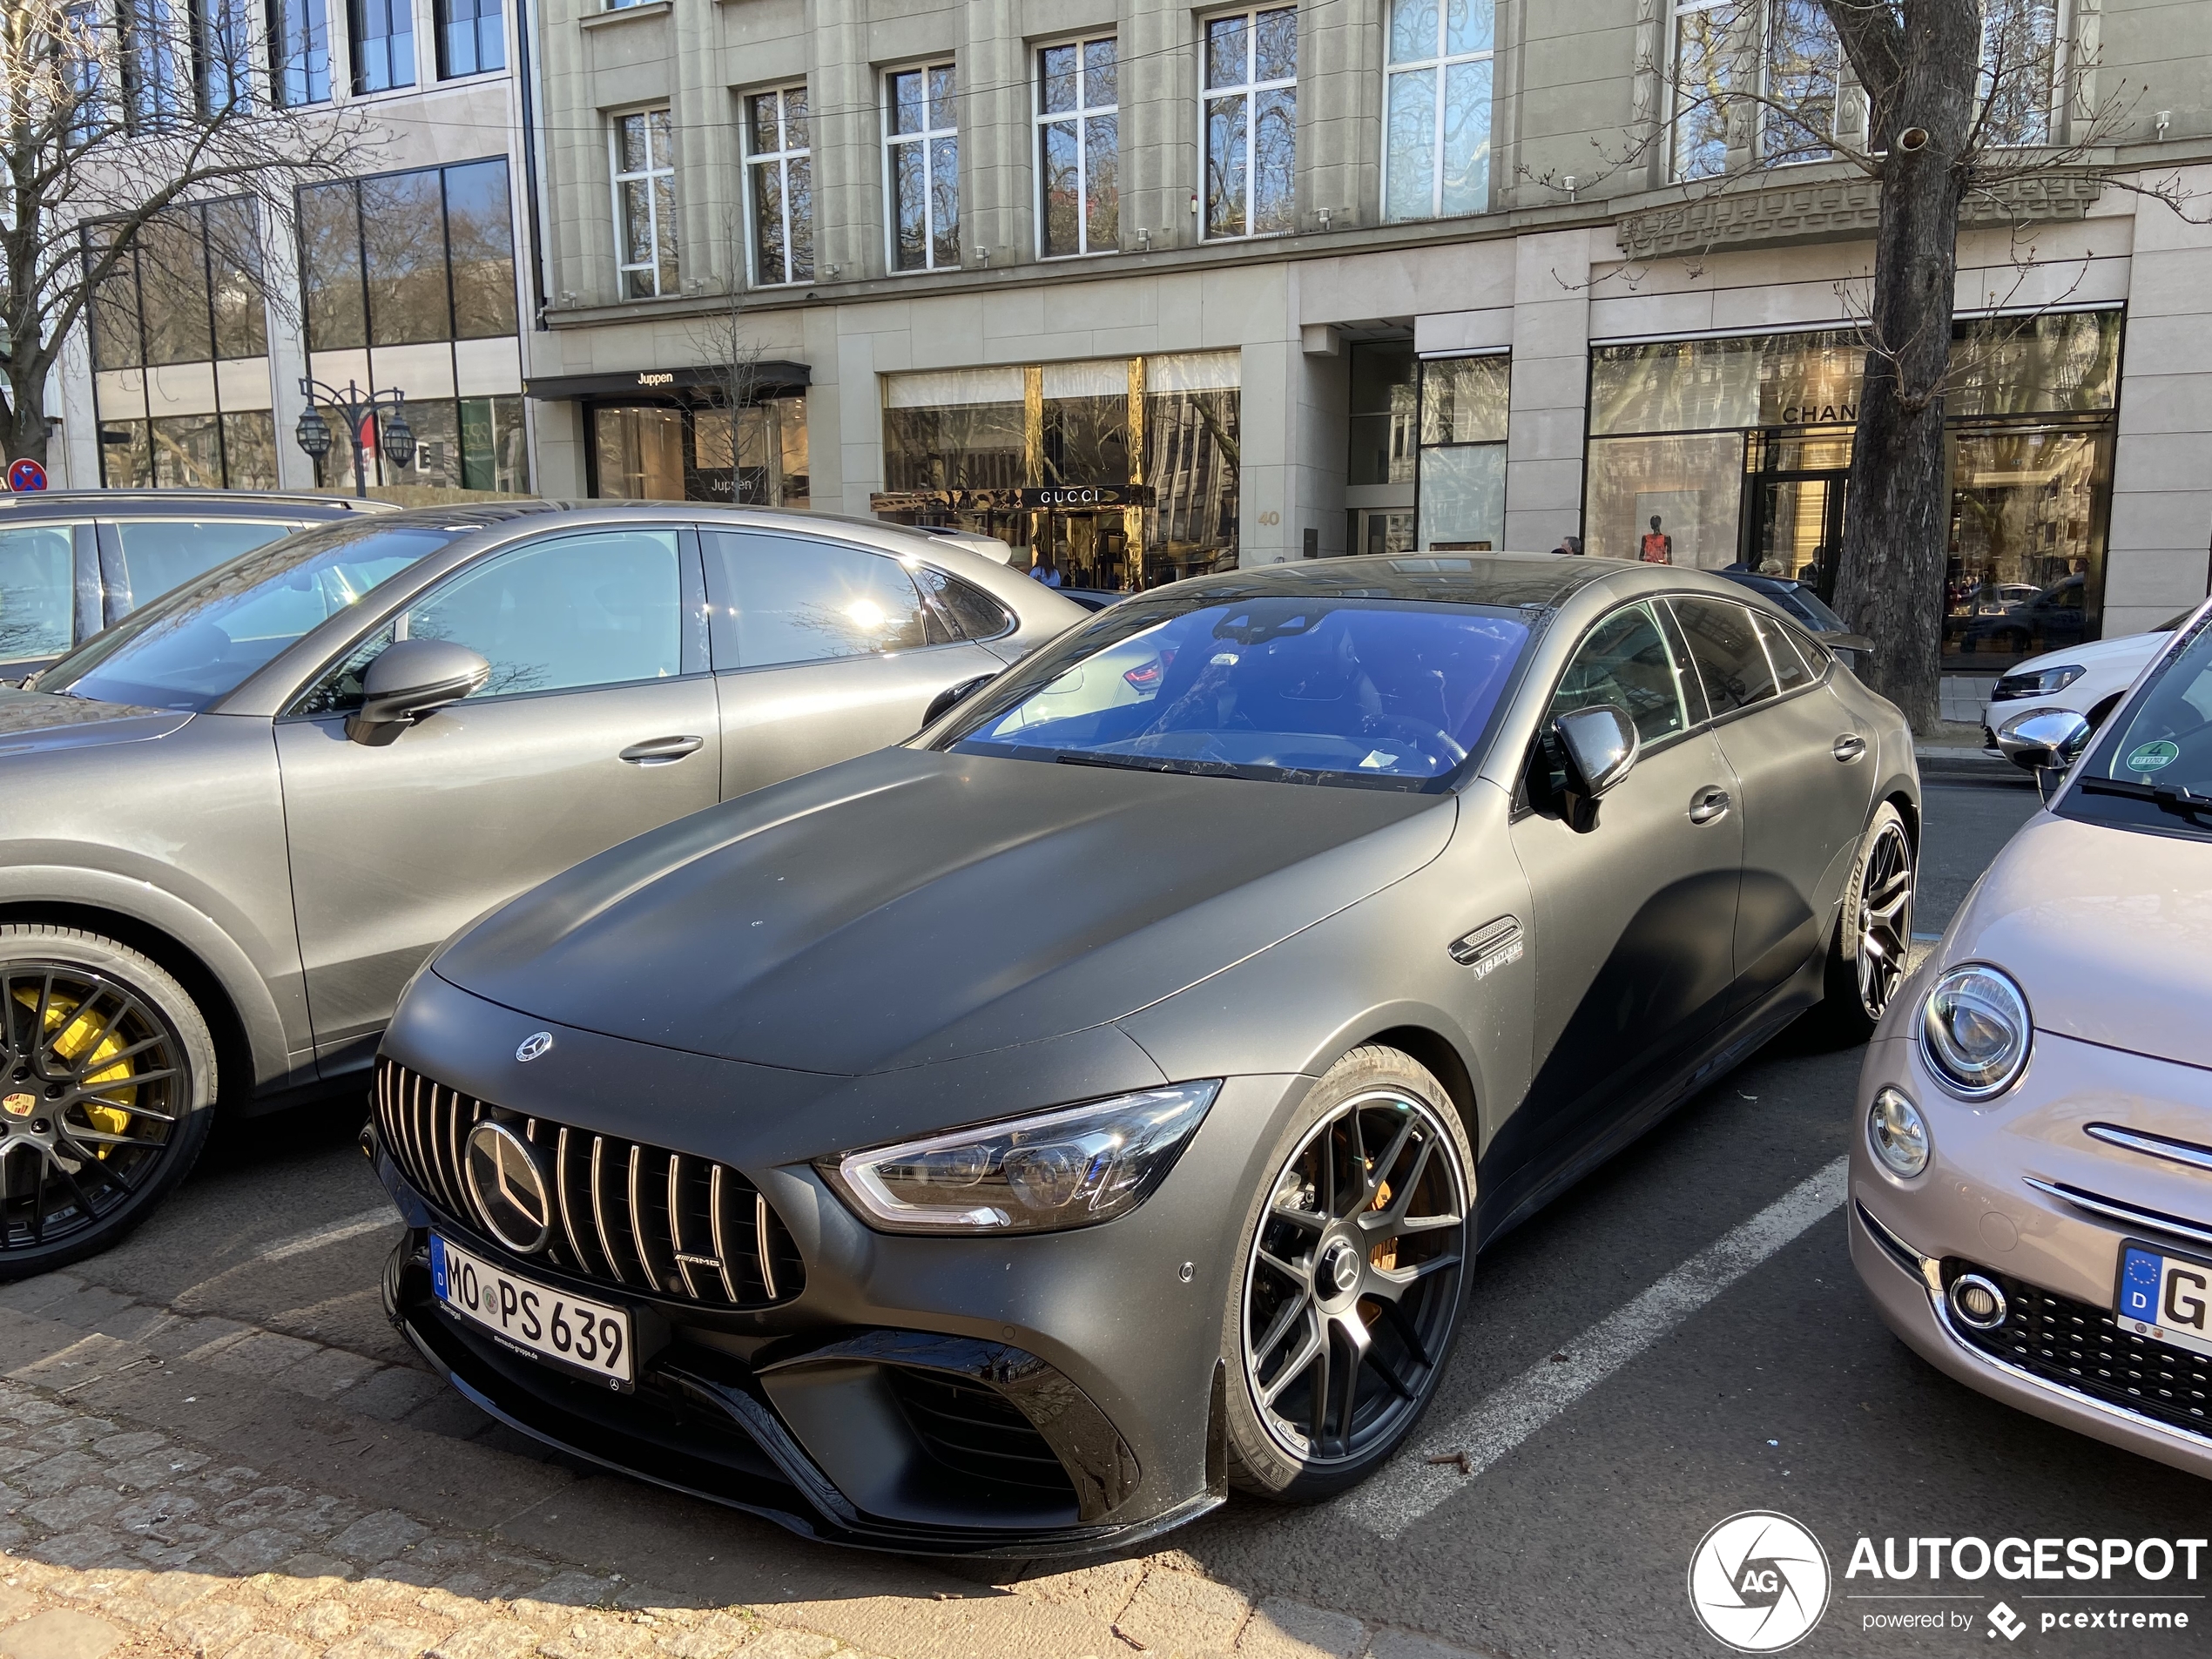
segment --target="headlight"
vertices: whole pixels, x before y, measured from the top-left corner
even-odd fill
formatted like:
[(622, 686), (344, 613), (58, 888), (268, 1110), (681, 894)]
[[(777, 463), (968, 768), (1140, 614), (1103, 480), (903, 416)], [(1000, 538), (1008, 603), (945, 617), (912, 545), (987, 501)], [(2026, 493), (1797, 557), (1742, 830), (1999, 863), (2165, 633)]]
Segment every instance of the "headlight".
[(2066, 664), (2030, 672), (2010, 674), (2000, 678), (1993, 691), (1993, 700), (2010, 700), (2032, 697), (2054, 695), (2074, 684), (2085, 675), (2086, 668), (2078, 665)]
[(1219, 1090), (1218, 1080), (1180, 1084), (818, 1161), (817, 1168), (865, 1220), (884, 1231), (909, 1233), (1042, 1231), (1081, 1227), (1115, 1218), (1140, 1204), (1165, 1177)]
[(1931, 1145), (1927, 1127), (1919, 1109), (1900, 1090), (1886, 1086), (1878, 1090), (1870, 1109), (1868, 1129), (1870, 1143), (1878, 1159), (1895, 1174), (1908, 1178), (1921, 1175), (1929, 1162)]
[(1943, 1085), (1961, 1098), (1978, 1101), (1993, 1097), (2011, 1086), (2026, 1065), (2031, 1042), (2031, 1019), (2023, 993), (2011, 977), (1988, 964), (1969, 963), (1952, 968), (1939, 978), (1926, 998), (1922, 1018), (1923, 1052)]

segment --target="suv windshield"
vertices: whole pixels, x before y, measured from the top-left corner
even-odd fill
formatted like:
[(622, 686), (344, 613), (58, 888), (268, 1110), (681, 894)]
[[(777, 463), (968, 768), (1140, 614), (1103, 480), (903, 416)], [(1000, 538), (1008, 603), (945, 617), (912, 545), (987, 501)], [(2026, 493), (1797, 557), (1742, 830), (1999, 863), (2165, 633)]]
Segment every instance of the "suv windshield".
[(226, 696), (292, 644), (383, 582), (455, 539), (463, 531), (431, 525), (380, 527), (372, 520), (308, 530), (232, 560), (95, 637), (40, 678), (36, 689), (87, 699), (197, 712)]
[(1174, 610), (1157, 603), (1123, 604), (1066, 637), (989, 689), (940, 746), (967, 752), (1061, 762), (1308, 782), (1415, 788), (1451, 772), (1480, 747), (1529, 635), (1521, 613), (1492, 607), (1271, 597)]
[(2180, 643), (2179, 649), (2157, 668), (2126, 718), (2111, 721), (2054, 810), (2068, 819), (2212, 840), (2212, 614), (2207, 615)]

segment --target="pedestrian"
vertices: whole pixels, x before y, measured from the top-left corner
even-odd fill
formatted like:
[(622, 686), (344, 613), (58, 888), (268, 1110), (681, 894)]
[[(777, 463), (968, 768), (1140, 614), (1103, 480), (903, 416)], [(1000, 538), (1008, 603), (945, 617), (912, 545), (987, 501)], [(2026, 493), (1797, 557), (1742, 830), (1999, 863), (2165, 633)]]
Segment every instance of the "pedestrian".
[(1581, 556), (1583, 551), (1581, 537), (1571, 534), (1562, 536), (1559, 544), (1553, 550), (1554, 554), (1570, 556)]

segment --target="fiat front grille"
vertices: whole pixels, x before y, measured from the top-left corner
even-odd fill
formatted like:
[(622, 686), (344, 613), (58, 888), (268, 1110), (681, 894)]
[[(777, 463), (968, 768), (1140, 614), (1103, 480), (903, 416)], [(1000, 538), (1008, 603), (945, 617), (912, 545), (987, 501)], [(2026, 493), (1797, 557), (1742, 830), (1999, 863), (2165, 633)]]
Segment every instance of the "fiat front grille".
[(463, 1147), (471, 1127), (490, 1116), (514, 1127), (547, 1162), (557, 1217), (540, 1251), (550, 1265), (608, 1287), (671, 1298), (705, 1307), (755, 1308), (791, 1299), (804, 1287), (804, 1262), (772, 1204), (738, 1170), (712, 1160), (579, 1130), (496, 1106), (384, 1060), (377, 1065), (374, 1100), (378, 1127), (386, 1150), (421, 1197), (479, 1238), (486, 1232), (467, 1184)]

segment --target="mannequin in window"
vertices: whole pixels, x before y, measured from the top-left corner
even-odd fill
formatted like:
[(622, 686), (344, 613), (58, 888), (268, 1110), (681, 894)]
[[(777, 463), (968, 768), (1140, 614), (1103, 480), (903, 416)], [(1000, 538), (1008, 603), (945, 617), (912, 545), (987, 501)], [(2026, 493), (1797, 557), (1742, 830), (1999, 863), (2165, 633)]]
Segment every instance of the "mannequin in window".
[(1661, 516), (1654, 514), (1649, 520), (1649, 531), (1641, 538), (1639, 557), (1642, 562), (1657, 564), (1671, 564), (1673, 561), (1673, 544), (1671, 536), (1662, 531)]

